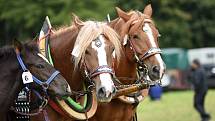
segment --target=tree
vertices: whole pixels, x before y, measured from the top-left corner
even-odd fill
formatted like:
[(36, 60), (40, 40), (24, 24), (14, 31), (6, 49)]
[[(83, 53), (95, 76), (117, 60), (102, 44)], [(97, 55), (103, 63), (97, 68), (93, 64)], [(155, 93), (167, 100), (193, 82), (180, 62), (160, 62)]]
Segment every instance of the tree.
[(0, 36), (0, 45), (8, 43), (15, 37), (22, 40), (31, 39), (39, 32), (44, 20), (44, 19), (47, 14), (50, 18), (52, 25), (56, 28), (63, 25), (67, 25), (71, 23), (72, 17), (72, 13), (74, 13), (84, 20), (97, 20), (101, 21), (105, 20), (107, 14), (110, 13), (112, 19), (116, 17), (115, 6), (118, 6), (124, 10), (128, 11), (132, 9), (142, 11), (147, 3), (152, 3), (153, 11), (153, 18), (162, 35), (159, 42), (160, 42), (161, 47), (175, 47), (190, 48), (211, 46), (215, 46), (215, 21), (215, 10), (214, 12), (215, 5), (215, 1), (211, 0), (151, 0), (153, 1), (147, 0), (89, 0), (0, 0), (0, 23), (1, 27)]
[[(154, 0), (152, 1), (151, 1), (153, 9), (154, 12), (153, 17), (162, 35), (162, 37), (160, 41), (161, 47), (174, 47), (191, 48), (202, 47), (215, 46), (215, 41), (214, 43), (215, 35), (215, 27), (214, 29), (215, 24), (214, 19), (215, 21), (215, 12), (213, 9), (215, 6), (215, 1), (207, 0), (202, 1), (200, 0), (164, 0), (156, 1), (158, 0)], [(150, 1), (145, 0), (138, 0), (134, 1), (126, 0), (118, 0), (117, 5), (125, 9), (125, 10), (136, 9), (142, 11), (145, 5), (149, 3)]]
[(52, 25), (57, 26), (61, 26), (66, 24), (70, 24), (72, 19), (72, 13), (74, 13), (84, 19), (90, 18), (94, 20), (104, 20), (105, 17), (107, 13), (110, 13), (114, 11), (114, 8), (111, 6), (114, 6), (114, 2), (108, 1), (104, 1), (102, 2), (99, 0), (63, 0), (11, 0), (0, 0), (0, 9), (1, 7), (0, 16), (0, 24), (2, 27), (0, 40), (0, 44), (4, 44), (9, 43), (15, 37), (25, 41), (26, 38), (31, 39), (36, 36), (42, 26), (44, 20), (47, 15), (49, 16), (51, 21)]

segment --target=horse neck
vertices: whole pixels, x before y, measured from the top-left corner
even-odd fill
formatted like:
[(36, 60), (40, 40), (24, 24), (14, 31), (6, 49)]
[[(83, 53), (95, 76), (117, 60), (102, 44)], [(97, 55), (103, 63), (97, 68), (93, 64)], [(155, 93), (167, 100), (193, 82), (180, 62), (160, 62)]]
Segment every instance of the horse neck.
[(74, 70), (74, 65), (72, 62), (72, 58), (71, 53), (73, 49), (77, 35), (78, 35), (79, 29), (73, 26), (72, 26), (59, 31), (51, 35), (50, 39), (50, 43), (51, 53), (53, 60), (55, 68), (59, 70), (64, 77), (68, 82), (70, 86), (73, 90), (78, 90), (80, 89), (82, 85), (82, 81), (80, 80), (83, 80), (81, 74), (79, 73), (73, 74), (76, 73), (72, 70)]
[[(13, 59), (8, 59), (2, 63), (0, 61), (1, 69), (0, 67), (0, 72), (5, 72), (1, 74), (0, 79), (1, 84), (0, 85), (0, 106), (1, 106), (0, 110), (0, 114), (2, 114), (8, 112), (11, 105), (14, 101), (16, 97), (19, 92), (20, 89), (21, 91), (22, 86), (21, 75), (22, 71), (20, 69), (18, 62), (14, 62), (15, 59), (16, 61), (16, 57), (11, 58)], [(9, 65), (11, 66), (8, 66)]]
[[(136, 62), (132, 59), (133, 55), (132, 53), (133, 53), (129, 46), (124, 46), (122, 45), (123, 51), (124, 56), (122, 56), (119, 63), (117, 68), (115, 69), (116, 73), (116, 74), (117, 77), (121, 77), (136, 78), (137, 74), (136, 76)], [(113, 22), (111, 26), (112, 26), (113, 29), (120, 35), (120, 39), (121, 43), (124, 43), (122, 42), (126, 33), (124, 32), (123, 27), (123, 26), (125, 23), (122, 19), (118, 18), (112, 21)], [(130, 81), (128, 80), (129, 81), (125, 83), (132, 83), (130, 79)]]

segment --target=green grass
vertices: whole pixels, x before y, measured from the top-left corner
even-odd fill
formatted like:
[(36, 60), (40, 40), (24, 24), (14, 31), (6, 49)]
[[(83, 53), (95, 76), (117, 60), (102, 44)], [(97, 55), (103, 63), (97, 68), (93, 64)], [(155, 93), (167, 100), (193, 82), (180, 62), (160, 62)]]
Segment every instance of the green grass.
[[(138, 121), (201, 121), (200, 118), (200, 117), (196, 111), (193, 106), (193, 97), (194, 93), (191, 91), (180, 91), (176, 92), (169, 92), (165, 93), (162, 95), (162, 99), (159, 101), (150, 101), (149, 97), (147, 97), (144, 101), (140, 103), (137, 110), (138, 112)], [(207, 95), (205, 104), (206, 106), (206, 111), (210, 113), (212, 117), (213, 118), (209, 121), (215, 121), (215, 90), (209, 90)]]

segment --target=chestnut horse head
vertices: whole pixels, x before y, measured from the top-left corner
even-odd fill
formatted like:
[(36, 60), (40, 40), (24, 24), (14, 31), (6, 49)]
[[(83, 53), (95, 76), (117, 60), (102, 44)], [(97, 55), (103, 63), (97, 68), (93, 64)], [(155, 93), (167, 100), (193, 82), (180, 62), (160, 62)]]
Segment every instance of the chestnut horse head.
[[(134, 58), (140, 65), (143, 65), (147, 67), (149, 78), (153, 81), (160, 80), (162, 77), (165, 71), (165, 65), (161, 57), (161, 50), (159, 49), (158, 42), (159, 33), (151, 17), (152, 15), (152, 10), (151, 5), (147, 5), (144, 10), (143, 13), (138, 11), (132, 11), (128, 13), (125, 12), (118, 8), (116, 8), (118, 13), (119, 19), (114, 22), (113, 20), (113, 25), (115, 22), (115, 26), (114, 29), (119, 33), (122, 38), (122, 42), (124, 47), (126, 48), (126, 46), (131, 49), (132, 53), (133, 53), (132, 57), (129, 57), (132, 62)], [(119, 24), (116, 26), (117, 22)]]
[(73, 22), (76, 27), (81, 29), (80, 30), (76, 39), (72, 53), (72, 54), (74, 58), (75, 69), (77, 69), (79, 65), (80, 67), (84, 67), (85, 75), (86, 76), (95, 83), (96, 87), (96, 92), (98, 100), (102, 102), (109, 102), (116, 91), (116, 89), (113, 83), (113, 78), (114, 72), (112, 69), (113, 60), (112, 57), (113, 52), (115, 52), (117, 56), (117, 58), (120, 58), (120, 50), (121, 46), (118, 35), (116, 32), (104, 23), (91, 21), (82, 22), (81, 20), (76, 17), (75, 16), (74, 22)]

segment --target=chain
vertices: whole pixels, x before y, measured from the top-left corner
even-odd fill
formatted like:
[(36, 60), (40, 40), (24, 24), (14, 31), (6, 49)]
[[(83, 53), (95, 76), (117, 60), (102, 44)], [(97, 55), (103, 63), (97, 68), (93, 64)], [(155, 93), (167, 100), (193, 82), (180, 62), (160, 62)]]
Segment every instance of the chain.
[(137, 68), (138, 76), (138, 78), (135, 83), (131, 84), (123, 85), (125, 84), (120, 83), (120, 84), (116, 86), (117, 90), (124, 89), (131, 87), (137, 87), (141, 86), (146, 85), (146, 88), (148, 88), (153, 85), (160, 84), (160, 81), (152, 81), (147, 79), (148, 71), (147, 66), (145, 65), (141, 66), (140, 64)]

